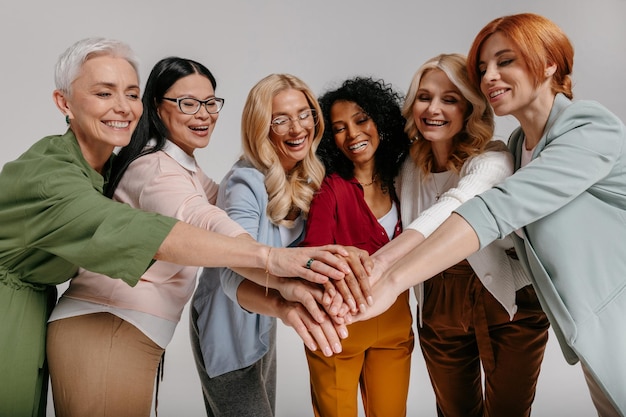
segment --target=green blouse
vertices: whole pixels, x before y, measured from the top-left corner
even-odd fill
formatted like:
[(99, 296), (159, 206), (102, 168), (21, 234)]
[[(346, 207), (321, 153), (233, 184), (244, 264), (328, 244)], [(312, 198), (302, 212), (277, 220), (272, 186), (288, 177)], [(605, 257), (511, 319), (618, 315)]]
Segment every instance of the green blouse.
[(175, 219), (141, 211), (111, 200), (102, 195), (105, 178), (93, 169), (84, 158), (74, 134), (69, 130), (64, 135), (46, 137), (35, 144), (16, 160), (5, 164), (0, 174), (0, 415), (20, 415), (29, 407), (36, 409), (41, 406), (30, 404), (39, 392), (45, 394), (40, 385), (42, 377), (37, 375), (45, 357), (45, 328), (51, 305), (55, 300), (55, 286), (72, 278), (80, 267), (123, 280), (134, 286), (153, 261), (153, 256), (176, 222)]

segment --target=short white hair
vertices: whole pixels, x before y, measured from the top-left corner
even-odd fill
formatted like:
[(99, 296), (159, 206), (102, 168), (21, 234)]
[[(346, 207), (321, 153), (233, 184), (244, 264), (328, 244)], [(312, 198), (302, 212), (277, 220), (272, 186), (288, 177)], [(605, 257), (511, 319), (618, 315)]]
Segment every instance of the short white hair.
[(138, 58), (128, 44), (117, 40), (98, 37), (82, 39), (71, 46), (62, 54), (59, 57), (55, 67), (55, 84), (57, 89), (69, 95), (72, 82), (76, 79), (83, 63), (92, 57), (105, 55), (123, 58), (130, 63), (139, 77), (139, 65)]

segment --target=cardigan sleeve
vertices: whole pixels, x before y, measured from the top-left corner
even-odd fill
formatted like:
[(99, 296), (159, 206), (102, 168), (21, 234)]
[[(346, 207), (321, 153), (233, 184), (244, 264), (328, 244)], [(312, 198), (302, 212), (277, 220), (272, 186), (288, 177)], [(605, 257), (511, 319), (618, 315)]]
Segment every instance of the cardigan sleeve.
[(465, 202), (478, 194), (495, 186), (512, 174), (513, 170), (513, 159), (503, 142), (496, 141), (491, 145), (490, 150), (468, 160), (461, 169), (459, 182), (456, 187), (450, 189), (442, 195), (438, 202), (422, 212), (407, 228), (415, 230), (421, 233), (426, 237), (433, 233), (436, 228), (448, 218), (453, 211)]

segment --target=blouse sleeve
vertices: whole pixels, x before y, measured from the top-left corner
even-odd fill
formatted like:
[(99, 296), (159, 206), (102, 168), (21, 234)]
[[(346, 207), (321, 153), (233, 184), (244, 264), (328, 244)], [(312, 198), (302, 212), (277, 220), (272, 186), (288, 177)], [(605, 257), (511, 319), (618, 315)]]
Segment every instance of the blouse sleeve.
[(202, 170), (198, 170), (198, 175), (203, 186), (206, 195), (208, 200), (212, 204), (216, 204), (217, 197), (219, 189), (219, 185), (212, 179), (206, 176), (206, 174)]
[(133, 286), (152, 262), (155, 254), (177, 220), (152, 213), (147, 213), (108, 199), (101, 194), (78, 172), (67, 172), (71, 170), (80, 171), (78, 167), (64, 167), (65, 172), (57, 172), (40, 183), (40, 193), (41, 206), (45, 208), (28, 220), (25, 231), (28, 244), (48, 252), (91, 271), (122, 279)]
[(468, 200), (500, 183), (513, 173), (513, 162), (512, 157), (503, 143), (499, 141), (491, 147), (498, 150), (490, 150), (468, 160), (462, 168), (460, 178), (456, 187), (450, 189), (442, 195), (438, 202), (422, 212), (407, 228), (415, 230), (427, 237), (442, 223), (446, 220), (455, 209)]
[[(237, 223), (232, 221), (224, 211), (211, 203), (210, 198), (215, 191), (206, 177), (198, 171), (198, 179), (194, 180), (190, 173), (169, 157), (164, 157), (164, 153), (159, 152), (139, 158), (133, 163), (125, 174), (116, 191), (116, 197), (124, 201), (131, 201), (136, 200), (137, 207), (147, 211), (152, 211), (173, 217), (195, 226), (228, 236), (236, 236), (246, 232)], [(206, 195), (207, 189), (211, 195)]]
[(336, 196), (327, 178), (326, 178), (312, 200), (306, 224), (304, 237), (299, 246), (320, 246), (328, 244), (336, 243), (336, 230), (337, 220), (336, 216), (337, 204)]

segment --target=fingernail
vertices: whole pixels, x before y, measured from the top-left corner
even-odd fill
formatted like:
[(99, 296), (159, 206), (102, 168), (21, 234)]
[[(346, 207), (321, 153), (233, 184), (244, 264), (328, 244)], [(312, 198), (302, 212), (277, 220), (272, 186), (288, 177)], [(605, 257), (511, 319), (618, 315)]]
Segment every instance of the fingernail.
[(360, 304), (359, 307), (360, 312), (364, 313), (366, 311), (366, 307), (365, 304)]
[(316, 344), (312, 343), (309, 346), (309, 350), (314, 351), (318, 350), (317, 349), (317, 348)]
[(340, 336), (343, 340), (344, 339), (348, 337), (348, 333), (346, 329), (341, 329), (340, 332)]
[(341, 353), (342, 349), (342, 347), (340, 343), (335, 343), (333, 347), (335, 349), (333, 349), (335, 353)]
[[(345, 320), (347, 324), (351, 324), (353, 321), (352, 315), (348, 314), (345, 317), (344, 315), (344, 320)], [(347, 332), (346, 333), (347, 335)]]
[(324, 350), (324, 355), (328, 357), (332, 356), (333, 354), (332, 349), (331, 351), (330, 347), (326, 347)]
[(371, 305), (369, 306), (373, 305), (373, 298), (372, 296), (368, 296), (367, 299), (368, 305)]

